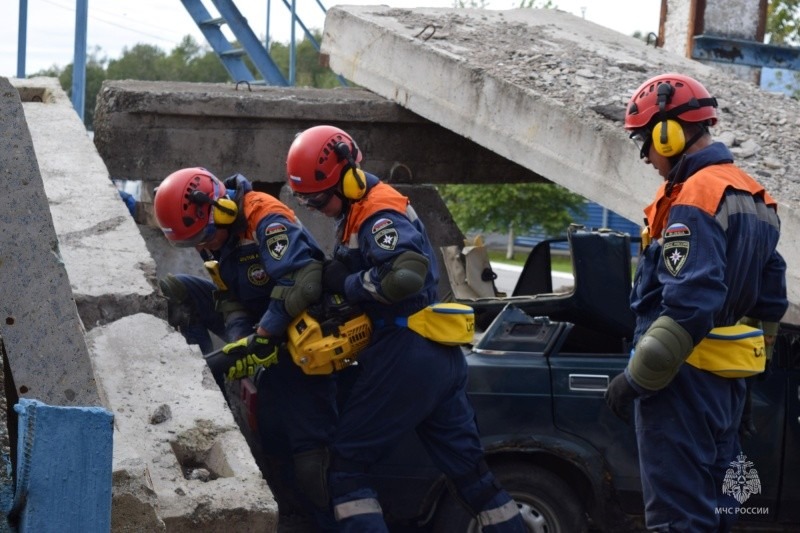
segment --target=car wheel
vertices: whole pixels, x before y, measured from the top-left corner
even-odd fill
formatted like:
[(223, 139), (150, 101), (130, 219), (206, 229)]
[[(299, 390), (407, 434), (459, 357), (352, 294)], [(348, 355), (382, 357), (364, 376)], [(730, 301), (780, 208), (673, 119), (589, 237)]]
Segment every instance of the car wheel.
[[(539, 467), (523, 463), (507, 463), (493, 466), (492, 470), (495, 476), (503, 487), (517, 503), (528, 530), (534, 533), (579, 533), (588, 531), (588, 524), (583, 505), (564, 480), (549, 471)], [(481, 531), (476, 519), (470, 515), (458, 501), (449, 492), (443, 497), (435, 516), (434, 531), (442, 533), (462, 532), (469, 533), (477, 533)]]

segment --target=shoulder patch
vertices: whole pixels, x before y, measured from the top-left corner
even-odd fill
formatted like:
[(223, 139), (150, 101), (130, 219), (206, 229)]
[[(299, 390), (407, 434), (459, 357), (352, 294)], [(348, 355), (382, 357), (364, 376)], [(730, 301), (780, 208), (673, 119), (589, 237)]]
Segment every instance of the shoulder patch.
[(273, 235), (277, 233), (284, 233), (288, 230), (283, 224), (275, 222), (277, 223), (272, 223), (268, 225), (265, 231), (265, 235), (268, 236)]
[(664, 233), (664, 238), (669, 239), (681, 237), (687, 237), (691, 235), (689, 228), (685, 224), (681, 223), (674, 223), (667, 227)]
[(374, 234), (375, 243), (382, 249), (390, 251), (394, 250), (399, 240), (399, 235), (396, 229), (392, 227), (387, 227)]
[(381, 218), (374, 223), (372, 227), (371, 232), (373, 235), (390, 226), (393, 225), (393, 221), (388, 218)]
[(276, 260), (281, 260), (285, 254), (290, 243), (288, 236), (285, 232), (281, 232), (272, 236), (267, 239), (266, 246), (271, 256)]
[(662, 255), (665, 267), (672, 276), (677, 276), (685, 264), (690, 252), (690, 245), (689, 241), (683, 240), (665, 240), (662, 250)]

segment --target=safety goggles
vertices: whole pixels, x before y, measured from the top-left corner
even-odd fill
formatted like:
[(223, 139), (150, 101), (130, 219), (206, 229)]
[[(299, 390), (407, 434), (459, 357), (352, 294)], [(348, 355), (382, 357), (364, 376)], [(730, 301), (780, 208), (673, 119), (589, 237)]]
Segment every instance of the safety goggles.
[(630, 134), (630, 137), (639, 150), (641, 160), (649, 156), (649, 152), (652, 141), (652, 131), (645, 129), (641, 129)]
[(213, 221), (209, 221), (207, 225), (202, 230), (192, 237), (178, 241), (178, 240), (171, 241), (175, 247), (184, 248), (192, 248), (203, 245), (211, 241), (215, 237), (217, 229)]
[(334, 195), (334, 191), (331, 189), (316, 193), (307, 194), (299, 193), (294, 193), (294, 195), (300, 205), (314, 209), (320, 209), (326, 206)]

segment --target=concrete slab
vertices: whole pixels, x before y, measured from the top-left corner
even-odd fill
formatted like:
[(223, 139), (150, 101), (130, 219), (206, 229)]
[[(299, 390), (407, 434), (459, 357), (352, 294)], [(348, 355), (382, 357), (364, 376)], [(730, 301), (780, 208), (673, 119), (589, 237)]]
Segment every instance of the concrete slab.
[[(234, 419), (200, 353), (162, 320), (147, 314), (137, 314), (94, 329), (86, 334), (98, 379), (106, 393), (110, 407), (115, 414), (114, 478), (126, 482), (116, 485), (111, 509), (114, 516), (140, 516), (142, 510), (153, 510), (140, 495), (153, 492), (157, 517), (150, 515), (151, 524), (162, 520), (167, 532), (224, 531), (260, 532), (273, 530), (277, 523), (277, 506)], [(131, 485), (135, 488), (148, 487), (150, 491), (130, 490)]]
[(154, 285), (155, 263), (148, 253), (143, 239), (111, 180), (107, 168), (98, 154), (86, 130), (56, 78), (32, 78), (23, 80), (11, 79), (11, 84), (23, 94), (23, 106), (27, 123), (30, 130), (63, 260), (67, 268), (73, 295), (86, 329), (141, 311), (165, 316), (165, 302), (157, 293)]
[[(769, 94), (718, 69), (649, 46), (643, 42), (554, 9), (522, 9), (499, 11), (479, 9), (396, 9), (385, 6), (335, 6), (327, 12), (321, 48), (334, 72), (533, 171), (630, 219), (642, 220), (642, 208), (650, 202), (661, 180), (652, 168), (642, 164), (621, 126), (625, 105), (632, 92), (648, 77), (674, 70), (699, 78), (719, 100), (720, 123), (713, 134), (727, 137), (738, 163), (766, 186), (779, 201), (784, 230), (780, 249), (790, 266), (800, 261), (800, 227), (796, 213), (800, 207), (800, 188), (794, 175), (800, 149), (796, 128), (800, 120), (800, 103), (781, 95)], [(792, 305), (786, 319), (800, 324), (800, 272), (790, 268), (788, 283)]]
[(206, 167), (221, 178), (240, 172), (252, 181), (279, 186), (267, 191), (277, 195), (281, 184), (285, 182), (285, 157), (294, 136), (306, 128), (323, 123), (335, 124), (354, 135), (367, 157), (371, 172), (397, 183), (443, 183), (457, 179), (466, 182), (493, 179), (509, 182), (542, 179), (516, 163), (502, 157), (369, 91), (358, 88), (323, 89), (288, 87), (253, 87), (248, 91), (244, 85), (222, 84), (106, 80), (99, 94), (95, 122), (95, 144), (113, 177), (143, 181), (147, 201), (154, 186), (176, 169), (196, 165)]
[[(66, 267), (64, 257), (66, 251), (59, 243), (44, 188), (42, 175), (19, 95), (6, 78), (0, 79), (0, 170), (5, 188), (0, 200), (0, 252), (0, 285), (3, 289), (3, 296), (0, 300), (0, 332), (18, 397), (36, 399), (54, 406), (97, 406), (101, 403), (83, 336), (83, 329), (71, 291), (72, 274)], [(45, 97), (38, 106), (49, 106)]]

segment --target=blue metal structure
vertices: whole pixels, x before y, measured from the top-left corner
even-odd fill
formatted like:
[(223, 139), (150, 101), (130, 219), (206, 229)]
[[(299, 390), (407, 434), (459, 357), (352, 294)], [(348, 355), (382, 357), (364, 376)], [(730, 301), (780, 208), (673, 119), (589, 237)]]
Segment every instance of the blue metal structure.
[(800, 49), (786, 46), (781, 46), (759, 43), (755, 41), (728, 38), (706, 35), (696, 35), (694, 39), (694, 45), (692, 49), (692, 59), (701, 60), (748, 66), (800, 70)]
[[(637, 224), (606, 208), (594, 202), (587, 201), (584, 206), (585, 214), (575, 214), (572, 222), (594, 229), (608, 228), (619, 232), (626, 233), (635, 238), (640, 237), (641, 227)], [(528, 234), (515, 238), (514, 244), (518, 246), (533, 247), (540, 242), (551, 237), (539, 228), (531, 228)], [(551, 246), (555, 249), (568, 250), (568, 243), (555, 243)], [(637, 242), (631, 244), (631, 252), (633, 257), (637, 257), (639, 246)]]
[[(245, 82), (283, 86), (290, 85), (258, 39), (232, 0), (211, 0), (221, 17), (212, 17), (201, 0), (181, 0), (184, 6), (222, 62), (234, 82)], [(227, 40), (220, 29), (226, 23), (237, 39), (240, 47), (236, 47)], [(249, 57), (262, 79), (257, 81), (244, 62), (245, 55)]]
[(76, 22), (72, 84), (72, 98), (73, 106), (83, 122), (84, 119), (85, 95), (86, 67), (87, 33), (88, 4), (88, 0), (76, 0)]
[[(320, 45), (311, 32), (297, 15), (296, 0), (281, 0), (292, 15), (291, 39), (289, 44), (290, 60), (288, 81), (269, 55), (269, 32), (271, 0), (267, 0), (267, 33), (264, 44), (260, 42), (233, 0), (210, 0), (219, 13), (219, 17), (213, 17), (206, 8), (202, 0), (180, 0), (222, 62), (234, 82), (245, 81), (252, 84), (265, 84), (281, 86), (294, 85), (296, 78), (296, 43), (295, 24), (299, 25), (305, 36), (316, 50), (320, 51)], [(84, 111), (86, 75), (88, 0), (76, 0), (76, 17), (72, 91), (73, 106), (80, 117), (84, 119)], [(19, 22), (18, 35), (17, 78), (26, 78), (27, 22), (28, 0), (19, 0)], [(236, 46), (228, 41), (221, 29), (224, 24), (228, 26), (237, 40)], [(244, 62), (245, 57), (249, 58), (262, 79), (257, 79)], [(322, 12), (327, 12), (320, 0), (315, 0)], [(340, 84), (347, 85), (345, 79), (339, 76)]]
[(20, 0), (19, 13), (18, 49), (17, 60), (17, 78), (21, 79), (25, 77), (26, 49), (27, 37), (27, 0)]

